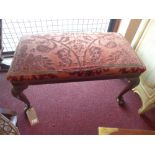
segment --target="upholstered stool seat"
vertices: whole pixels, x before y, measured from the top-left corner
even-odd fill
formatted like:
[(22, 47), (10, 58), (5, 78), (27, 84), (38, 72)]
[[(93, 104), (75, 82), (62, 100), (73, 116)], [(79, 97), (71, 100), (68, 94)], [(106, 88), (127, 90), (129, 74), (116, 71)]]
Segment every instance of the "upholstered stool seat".
[(117, 33), (101, 33), (95, 34), (77, 33), (72, 34), (68, 33), (69, 34), (58, 34), (36, 35), (26, 36), (22, 37), (17, 47), (12, 64), (9, 70), (7, 75), (7, 79), (13, 84), (12, 94), (21, 100), (27, 105), (27, 109), (31, 108), (30, 103), (22, 91), (32, 84), (44, 84), (49, 83), (64, 82), (81, 81), (110, 79), (121, 78), (132, 78), (131, 83), (118, 95), (117, 100), (120, 104), (125, 103), (122, 96), (129, 90), (139, 83), (139, 75), (145, 71), (145, 67), (139, 59), (134, 51), (131, 47), (127, 40), (121, 35)]
[(7, 76), (7, 79), (11, 81), (50, 80), (57, 81), (73, 79), (75, 80), (87, 78), (103, 78), (109, 76), (117, 76), (125, 74), (135, 74), (143, 72), (145, 69), (128, 42), (119, 34), (115, 33), (105, 33), (101, 34), (74, 34), (52, 35), (40, 35), (26, 36), (21, 39), (15, 53), (14, 59)]

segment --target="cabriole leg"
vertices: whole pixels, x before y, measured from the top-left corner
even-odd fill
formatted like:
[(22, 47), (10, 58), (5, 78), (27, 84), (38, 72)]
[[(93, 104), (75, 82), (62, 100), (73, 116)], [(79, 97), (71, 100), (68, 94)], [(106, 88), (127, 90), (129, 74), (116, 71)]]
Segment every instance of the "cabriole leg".
[(140, 80), (138, 76), (137, 78), (130, 78), (129, 81), (128, 85), (121, 91), (117, 98), (117, 101), (119, 105), (123, 105), (125, 102), (123, 96), (125, 94), (130, 90), (132, 89), (139, 84)]
[(26, 106), (25, 111), (27, 117), (31, 125), (35, 125), (35, 124), (39, 123), (39, 121), (35, 110), (31, 105), (28, 99), (24, 93), (22, 92), (29, 86), (27, 85), (13, 85), (13, 87), (11, 91), (13, 96), (24, 102)]
[(28, 99), (23, 92), (27, 87), (28, 89), (28, 85), (13, 85), (13, 87), (11, 91), (12, 95), (25, 103), (26, 107), (26, 110), (30, 108), (31, 107), (30, 103)]

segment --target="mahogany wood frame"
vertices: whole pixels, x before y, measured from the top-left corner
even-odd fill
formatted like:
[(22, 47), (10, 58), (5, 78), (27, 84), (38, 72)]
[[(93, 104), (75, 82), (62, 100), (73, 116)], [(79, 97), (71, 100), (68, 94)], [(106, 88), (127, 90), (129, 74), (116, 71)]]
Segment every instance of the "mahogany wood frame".
[(25, 113), (31, 106), (30, 102), (26, 96), (23, 92), (29, 85), (47, 84), (55, 83), (59, 83), (76, 82), (89, 81), (98, 80), (115, 79), (117, 79), (128, 78), (130, 81), (126, 87), (121, 91), (117, 97), (117, 101), (119, 105), (123, 105), (125, 102), (123, 98), (123, 95), (127, 93), (127, 92), (133, 88), (138, 85), (140, 80), (139, 79), (140, 74), (129, 74), (125, 75), (117, 75), (109, 76), (102, 78), (82, 78), (77, 80), (73, 79), (61, 80), (57, 81), (49, 80), (40, 80), (22, 81), (16, 81), (12, 82), (13, 88), (11, 90), (12, 95), (20, 100), (26, 104)]

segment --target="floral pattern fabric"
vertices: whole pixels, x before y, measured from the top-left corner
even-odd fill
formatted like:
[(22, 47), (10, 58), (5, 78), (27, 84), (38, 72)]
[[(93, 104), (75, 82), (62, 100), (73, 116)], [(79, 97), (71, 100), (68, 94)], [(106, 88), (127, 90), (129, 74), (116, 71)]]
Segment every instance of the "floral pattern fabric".
[(7, 75), (7, 79), (11, 81), (20, 81), (50, 79), (58, 80), (71, 79), (90, 77), (102, 77), (106, 76), (111, 75), (134, 74), (141, 73), (145, 71), (145, 66), (141, 62), (135, 52), (131, 47), (127, 40), (120, 34), (116, 33), (96, 33), (98, 34), (76, 33), (69, 34), (56, 34), (36, 35), (26, 36), (22, 37), (17, 47), (12, 64)]

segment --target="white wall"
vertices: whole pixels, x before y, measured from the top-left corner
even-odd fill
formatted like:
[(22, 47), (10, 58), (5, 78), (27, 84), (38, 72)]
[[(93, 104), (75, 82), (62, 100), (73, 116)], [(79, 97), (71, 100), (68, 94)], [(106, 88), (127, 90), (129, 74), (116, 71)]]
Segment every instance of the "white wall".
[(122, 34), (124, 37), (125, 35), (125, 34), (131, 19), (122, 19), (119, 27), (118, 32)]

